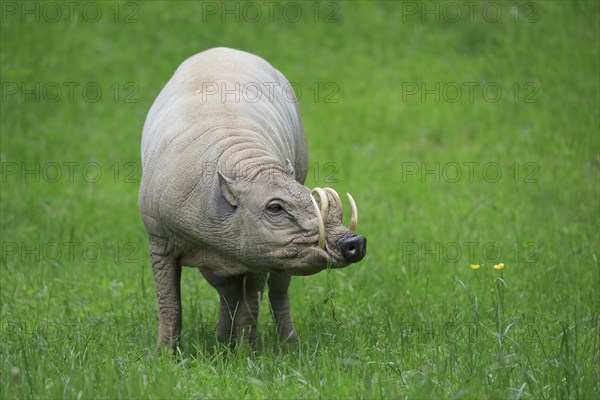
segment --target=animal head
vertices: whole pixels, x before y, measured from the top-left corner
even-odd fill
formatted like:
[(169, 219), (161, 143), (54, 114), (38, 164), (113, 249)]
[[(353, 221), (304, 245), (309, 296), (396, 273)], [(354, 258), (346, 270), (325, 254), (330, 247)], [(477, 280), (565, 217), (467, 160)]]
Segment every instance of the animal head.
[(312, 191), (296, 181), (290, 168), (282, 169), (277, 168), (267, 170), (257, 174), (250, 179), (239, 179), (228, 177), (219, 172), (219, 184), (222, 197), (230, 207), (226, 223), (238, 241), (238, 259), (257, 271), (286, 272), (295, 275), (306, 275), (318, 272), (328, 267), (341, 268), (361, 260), (366, 252), (366, 238), (355, 234), (358, 212), (352, 196), (348, 195), (352, 212), (352, 216), (349, 228), (343, 225), (343, 206), (339, 195), (331, 188), (317, 188)]

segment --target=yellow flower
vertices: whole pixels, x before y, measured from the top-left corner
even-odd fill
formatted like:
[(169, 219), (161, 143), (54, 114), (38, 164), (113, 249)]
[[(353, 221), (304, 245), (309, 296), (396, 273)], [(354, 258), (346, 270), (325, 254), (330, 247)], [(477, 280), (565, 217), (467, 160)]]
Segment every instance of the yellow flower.
[(504, 268), (505, 264), (504, 263), (500, 263), (495, 265), (494, 264), (494, 269), (498, 270), (502, 270), (500, 269)]
[(481, 265), (479, 264), (472, 264), (470, 265), (472, 269), (479, 269)]

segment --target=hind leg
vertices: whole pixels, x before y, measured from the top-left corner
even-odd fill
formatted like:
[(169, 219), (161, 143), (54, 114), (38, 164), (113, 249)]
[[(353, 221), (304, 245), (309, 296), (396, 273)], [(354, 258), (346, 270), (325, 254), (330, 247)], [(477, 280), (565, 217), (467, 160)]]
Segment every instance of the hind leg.
[(202, 274), (213, 287), (218, 291), (220, 299), (220, 319), (217, 328), (217, 336), (220, 340), (227, 341), (233, 339), (238, 340), (243, 337), (247, 337), (250, 341), (253, 348), (255, 349), (257, 325), (263, 291), (266, 279), (266, 274), (255, 274), (249, 273), (242, 275), (227, 277), (218, 277), (206, 270), (201, 270)]
[(229, 341), (234, 338), (233, 323), (235, 319), (243, 291), (243, 276), (221, 277), (217, 277), (210, 272), (200, 269), (206, 280), (218, 291), (220, 300), (220, 311), (219, 322), (216, 331), (217, 338), (222, 341)]
[(282, 340), (289, 340), (294, 341), (298, 339), (298, 336), (292, 320), (289, 302), (288, 288), (291, 280), (291, 276), (286, 274), (278, 273), (271, 273), (268, 280), (269, 288), (269, 298), (273, 317), (277, 326), (279, 335)]
[(248, 273), (243, 275), (242, 290), (242, 294), (234, 322), (234, 331), (237, 340), (244, 338), (248, 339), (252, 347), (256, 352), (257, 334), (257, 328), (258, 320), (262, 298), (262, 294), (266, 280), (266, 274), (258, 274)]
[(150, 249), (150, 253), (159, 310), (159, 323), (157, 347), (160, 354), (163, 346), (167, 347), (174, 353), (176, 352), (179, 336), (180, 338), (182, 323), (182, 309), (180, 297), (180, 288), (181, 266), (175, 256), (162, 255), (157, 252), (157, 246), (151, 243)]

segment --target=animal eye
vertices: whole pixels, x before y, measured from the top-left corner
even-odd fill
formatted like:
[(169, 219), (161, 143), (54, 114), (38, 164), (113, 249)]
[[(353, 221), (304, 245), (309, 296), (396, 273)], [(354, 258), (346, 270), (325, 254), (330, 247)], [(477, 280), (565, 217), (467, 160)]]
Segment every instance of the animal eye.
[(271, 203), (265, 208), (271, 213), (279, 213), (283, 211), (283, 207), (278, 203)]

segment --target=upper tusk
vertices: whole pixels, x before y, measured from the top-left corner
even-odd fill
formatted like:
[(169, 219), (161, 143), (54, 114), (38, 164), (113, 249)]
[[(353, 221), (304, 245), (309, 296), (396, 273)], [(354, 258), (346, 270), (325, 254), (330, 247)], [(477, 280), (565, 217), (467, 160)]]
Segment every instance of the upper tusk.
[(326, 192), (331, 194), (334, 198), (337, 204), (340, 209), (342, 221), (343, 219), (343, 205), (341, 200), (338, 194), (334, 189), (327, 187), (323, 188)]
[(311, 200), (316, 212), (318, 223), (319, 236), (318, 239), (318, 246), (323, 249), (325, 248), (325, 230), (321, 212), (317, 203), (313, 196), (311, 194)]
[(351, 222), (350, 220), (349, 230), (354, 233), (356, 230), (358, 219), (358, 213), (356, 204), (352, 196), (348, 193), (347, 192), (347, 196), (350, 203), (350, 206), (352, 211)]
[(311, 193), (317, 192), (316, 193), (318, 194), (320, 202), (321, 207), (320, 208), (322, 218), (328, 219), (329, 207), (329, 203), (328, 198), (326, 192), (321, 188), (317, 187), (313, 189)]

